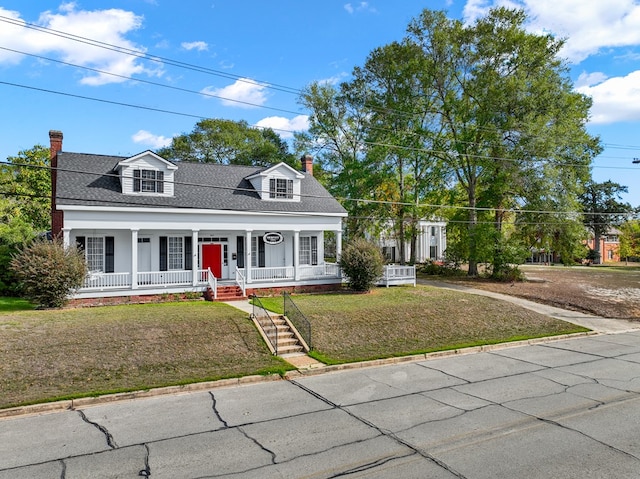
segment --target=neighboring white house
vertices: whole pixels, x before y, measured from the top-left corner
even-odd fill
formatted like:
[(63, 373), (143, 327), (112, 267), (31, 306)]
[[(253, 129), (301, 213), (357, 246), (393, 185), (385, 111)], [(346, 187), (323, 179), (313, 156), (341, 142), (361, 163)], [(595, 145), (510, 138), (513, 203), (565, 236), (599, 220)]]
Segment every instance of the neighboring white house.
[(237, 284), (246, 295), (263, 288), (292, 287), (317, 287), (342, 284), (341, 274), (337, 264), (324, 262), (324, 233), (331, 230), (336, 236), (336, 253), (340, 255), (342, 239), (342, 221), (347, 215), (346, 211), (313, 177), (311, 156), (303, 157), (303, 172), (298, 171), (283, 163), (268, 168), (191, 163), (172, 163), (149, 151), (128, 157), (62, 152), (62, 132), (51, 130), (52, 198), (52, 233), (63, 237), (66, 244), (77, 243), (84, 247), (90, 273), (77, 298), (155, 294), (205, 290), (209, 285), (214, 289), (222, 284)]
[[(416, 263), (424, 263), (428, 261), (438, 261), (444, 259), (444, 253), (446, 249), (446, 222), (439, 220), (419, 220), (415, 260)], [(379, 234), (379, 244), (386, 259), (392, 263), (397, 263), (400, 259), (400, 242), (394, 233), (392, 222)], [(405, 243), (405, 261), (409, 261), (411, 257), (411, 242), (407, 240)]]

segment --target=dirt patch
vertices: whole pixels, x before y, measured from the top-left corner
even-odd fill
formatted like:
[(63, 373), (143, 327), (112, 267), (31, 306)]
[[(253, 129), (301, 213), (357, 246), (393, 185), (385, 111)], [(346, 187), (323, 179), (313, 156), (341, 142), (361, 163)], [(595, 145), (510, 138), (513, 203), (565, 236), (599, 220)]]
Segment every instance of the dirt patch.
[(640, 267), (608, 266), (575, 267), (526, 265), (521, 268), (528, 280), (524, 282), (506, 283), (498, 283), (484, 279), (457, 278), (444, 280), (476, 288), (520, 297), (530, 300), (563, 308), (587, 313), (609, 318), (619, 318), (633, 320), (640, 320)]

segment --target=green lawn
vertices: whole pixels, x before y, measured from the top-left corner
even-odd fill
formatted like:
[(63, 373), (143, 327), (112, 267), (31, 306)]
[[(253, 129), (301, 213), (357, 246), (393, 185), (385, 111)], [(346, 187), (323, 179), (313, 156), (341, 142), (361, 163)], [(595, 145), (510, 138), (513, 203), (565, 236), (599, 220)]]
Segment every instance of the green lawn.
[[(206, 302), (183, 302), (57, 310), (0, 312), (0, 408), (32, 403), (181, 384), (254, 374), (283, 373), (293, 367), (271, 354), (245, 313), (223, 304)], [(326, 363), (339, 363), (397, 356), (529, 338), (585, 331), (585, 329), (489, 298), (424, 286), (379, 288), (368, 294), (294, 295), (294, 301), (312, 322), (313, 355)], [(282, 297), (263, 300), (267, 306), (276, 309), (282, 305)]]
[(8, 297), (0, 297), (0, 313), (12, 311), (31, 310), (35, 307), (28, 301), (20, 298)]
[[(333, 364), (454, 349), (465, 347), (587, 331), (583, 328), (566, 322), (547, 317), (511, 304), (490, 298), (421, 285), (414, 287), (378, 288), (367, 294), (334, 294), (293, 296), (294, 301), (312, 324), (312, 337), (313, 355), (325, 362)], [(282, 298), (261, 298), (264, 306), (278, 312), (282, 312)]]

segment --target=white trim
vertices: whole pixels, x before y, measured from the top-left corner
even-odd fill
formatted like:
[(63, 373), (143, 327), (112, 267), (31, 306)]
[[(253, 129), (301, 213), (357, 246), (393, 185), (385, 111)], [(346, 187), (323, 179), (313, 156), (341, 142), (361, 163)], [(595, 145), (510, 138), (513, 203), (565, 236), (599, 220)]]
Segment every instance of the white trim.
[(150, 150), (145, 151), (140, 153), (119, 162), (116, 166), (116, 168), (127, 167), (131, 166), (132, 163), (134, 163), (141, 158), (147, 156), (151, 156), (156, 160), (160, 161), (166, 165), (167, 169), (173, 170), (177, 170), (178, 166), (167, 160), (159, 156)]
[(164, 208), (142, 207), (107, 207), (58, 204), (56, 209), (66, 211), (96, 211), (119, 212), (144, 213), (146, 214), (155, 213), (216, 215), (227, 215), (236, 216), (241, 215), (246, 216), (253, 215), (276, 216), (283, 216), (287, 217), (296, 216), (317, 216), (340, 217), (347, 217), (347, 213), (331, 213), (309, 212), (285, 212), (269, 211), (247, 210), (219, 210), (201, 209), (179, 208)]
[(304, 174), (283, 162), (281, 162), (265, 170), (258, 172), (246, 177), (247, 180), (263, 176), (268, 176), (274, 171), (283, 167), (285, 168), (295, 175), (295, 177), (302, 180), (305, 176)]

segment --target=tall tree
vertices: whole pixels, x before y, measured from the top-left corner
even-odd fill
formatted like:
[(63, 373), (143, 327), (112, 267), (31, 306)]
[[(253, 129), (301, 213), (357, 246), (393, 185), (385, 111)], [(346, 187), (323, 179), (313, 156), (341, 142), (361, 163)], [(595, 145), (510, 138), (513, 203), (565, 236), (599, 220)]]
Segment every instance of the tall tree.
[(340, 200), (349, 214), (347, 221), (347, 235), (354, 237), (363, 236), (370, 225), (378, 206), (374, 192), (379, 184), (378, 175), (368, 158), (366, 138), (368, 118), (359, 98), (350, 95), (346, 83), (337, 88), (330, 84), (316, 82), (306, 87), (299, 99), (300, 104), (310, 111), (308, 132), (295, 134), (296, 151), (310, 151), (314, 153), (319, 164), (328, 179), (326, 185), (330, 192)]
[(192, 162), (260, 166), (268, 166), (282, 161), (296, 167), (298, 162), (294, 155), (289, 153), (287, 144), (271, 129), (261, 129), (250, 127), (247, 122), (218, 119), (205, 119), (198, 122), (191, 133), (180, 135), (173, 138), (170, 146), (160, 149), (156, 152), (165, 159)]
[(574, 170), (568, 175), (573, 178), (586, 176), (591, 159), (600, 151), (598, 141), (587, 134), (584, 128), (590, 105), (589, 99), (573, 91), (566, 68), (557, 55), (563, 43), (550, 36), (529, 33), (524, 29), (525, 15), (522, 11), (497, 8), (471, 25), (448, 19), (444, 13), (427, 10), (409, 25), (409, 38), (422, 48), (426, 63), (431, 65), (420, 78), (426, 95), (437, 94), (441, 128), (446, 134), (440, 148), (440, 158), (449, 165), (466, 194), (468, 233), (469, 275), (475, 275), (480, 257), (479, 214), (485, 222), (487, 214), (478, 211), (492, 211), (495, 231), (493, 261), (499, 262), (503, 223), (509, 211), (517, 208), (531, 196), (530, 184), (545, 180), (538, 174), (543, 164), (564, 170)]
[(584, 218), (584, 223), (588, 230), (593, 234), (594, 240), (594, 249), (598, 254), (598, 259), (596, 259), (596, 263), (601, 261), (601, 254), (600, 247), (601, 237), (609, 231), (612, 226), (616, 226), (621, 224), (633, 210), (630, 204), (620, 202), (621, 195), (627, 192), (628, 188), (619, 184), (609, 180), (601, 183), (591, 182), (587, 185), (580, 197), (583, 206)]
[(624, 223), (619, 227), (621, 232), (620, 239), (619, 252), (620, 258), (624, 258), (627, 263), (629, 258), (634, 258), (637, 262), (640, 258), (640, 220), (632, 220)]
[(425, 67), (419, 48), (415, 44), (395, 42), (376, 49), (368, 57), (364, 66), (355, 68), (353, 73), (354, 79), (345, 86), (353, 97), (359, 98), (368, 120), (367, 127), (368, 158), (378, 173), (381, 183), (378, 189), (379, 199), (392, 203), (385, 206), (393, 222), (399, 253), (399, 260), (402, 264), (407, 260), (405, 248), (408, 239), (412, 246), (410, 262), (415, 262), (417, 248), (418, 220), (430, 211), (420, 205), (430, 202), (437, 204), (445, 187), (446, 175), (438, 158), (429, 153), (437, 141), (438, 132), (434, 110), (434, 98), (424, 95), (417, 80), (420, 71)]
[(50, 229), (50, 206), (51, 178), (49, 168), (50, 161), (49, 154), (49, 148), (36, 144), (33, 148), (21, 151), (15, 156), (8, 157), (6, 163), (0, 165), (0, 195), (11, 201), (14, 212), (13, 216), (19, 216), (23, 222), (30, 224), (35, 231), (45, 232)]

